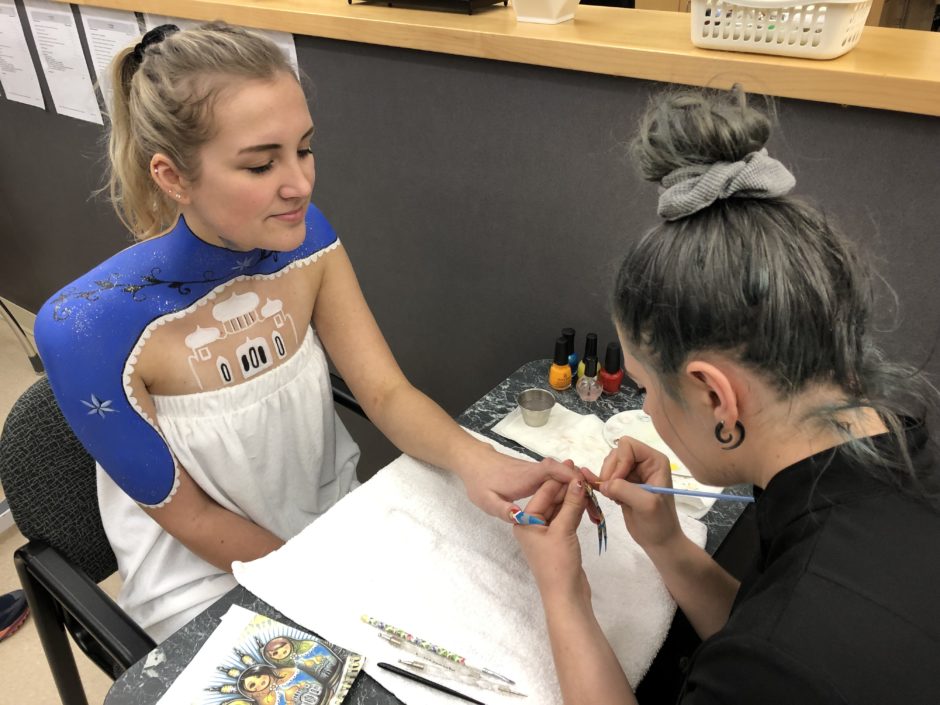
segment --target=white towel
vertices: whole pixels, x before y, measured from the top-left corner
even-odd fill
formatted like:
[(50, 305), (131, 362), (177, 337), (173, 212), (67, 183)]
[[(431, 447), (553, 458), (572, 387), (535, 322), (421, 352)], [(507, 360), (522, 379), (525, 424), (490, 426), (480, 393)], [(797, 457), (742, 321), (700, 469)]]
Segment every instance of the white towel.
[[(459, 478), (402, 455), (277, 551), (250, 564), (234, 563), (234, 576), (243, 586), (307, 629), (366, 657), (366, 671), (407, 704), (452, 705), (454, 699), (375, 667), (378, 661), (394, 663), (410, 656), (379, 639), (376, 630), (360, 621), (367, 614), (459, 654), (470, 664), (489, 668), (514, 679), (533, 705), (561, 704), (541, 603), (533, 578), (507, 523), (485, 515), (467, 499)], [(616, 505), (599, 496), (608, 521), (609, 550), (598, 556), (596, 527), (585, 518), (579, 531), (584, 566), (592, 587), (594, 611), (632, 684), (640, 681), (665, 637), (676, 606), (649, 559), (628, 535)], [(489, 703), (518, 703), (520, 699), (450, 682), (446, 685)], [(681, 517), (682, 528), (700, 547), (707, 533), (701, 522)]]

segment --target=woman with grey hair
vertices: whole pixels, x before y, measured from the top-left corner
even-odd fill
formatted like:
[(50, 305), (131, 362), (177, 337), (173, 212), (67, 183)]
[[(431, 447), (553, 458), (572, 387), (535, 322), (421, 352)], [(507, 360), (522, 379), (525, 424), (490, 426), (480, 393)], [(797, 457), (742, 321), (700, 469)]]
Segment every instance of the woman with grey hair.
[(796, 181), (764, 148), (772, 122), (740, 93), (685, 91), (658, 96), (644, 117), (632, 150), (644, 177), (662, 185), (658, 212), (665, 220), (632, 245), (622, 265), (612, 297), (614, 320), (623, 346), (626, 372), (646, 393), (644, 408), (660, 435), (698, 480), (709, 485), (754, 484), (761, 549), (755, 569), (740, 583), (681, 532), (672, 497), (647, 492), (637, 484), (672, 485), (668, 458), (634, 439), (624, 436), (596, 476), (586, 470), (560, 501), (550, 485), (527, 505), (527, 512), (546, 519), (550, 525), (513, 528), (539, 585), (563, 696), (566, 704), (636, 703), (635, 695), (591, 610), (591, 589), (583, 571), (576, 531), (585, 506), (585, 481), (621, 506), (627, 531), (647, 554), (702, 641), (688, 663), (678, 702), (690, 704), (940, 703), (940, 527), (935, 464), (924, 423), (913, 420), (933, 398), (930, 388), (917, 374), (886, 362), (872, 340), (872, 275), (849, 244), (818, 211), (787, 195)]

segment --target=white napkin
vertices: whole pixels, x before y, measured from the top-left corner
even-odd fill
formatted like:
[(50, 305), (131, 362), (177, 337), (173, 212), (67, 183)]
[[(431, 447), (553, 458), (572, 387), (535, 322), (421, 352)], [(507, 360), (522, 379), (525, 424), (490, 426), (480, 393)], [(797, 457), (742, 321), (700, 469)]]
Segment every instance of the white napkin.
[[(526, 425), (518, 406), (492, 428), (493, 432), (518, 443), (542, 456), (561, 461), (571, 459), (580, 467), (586, 467), (599, 475), (604, 460), (611, 451), (613, 443), (622, 435), (630, 435), (668, 456), (673, 469), (673, 486), (680, 489), (720, 492), (721, 488), (706, 486), (696, 481), (659, 436), (648, 416), (638, 411), (618, 414), (605, 423), (592, 414), (581, 415), (557, 403), (552, 409), (548, 422), (539, 428)], [(678, 511), (694, 518), (699, 518), (705, 515), (714, 503), (716, 499), (678, 495), (675, 498)]]
[[(301, 625), (344, 647), (365, 656), (366, 671), (407, 704), (453, 705), (452, 698), (377, 668), (375, 663), (412, 657), (378, 638), (377, 631), (360, 620), (366, 614), (460, 654), (471, 664), (488, 668), (513, 678), (532, 704), (545, 705), (561, 704), (541, 603), (533, 578), (507, 523), (485, 515), (467, 499), (460, 478), (402, 455), (277, 551), (250, 564), (233, 563), (234, 576), (246, 588)], [(592, 584), (594, 610), (631, 682), (638, 684), (664, 639), (676, 606), (651, 562), (625, 531), (617, 506), (599, 496), (608, 522), (609, 550), (598, 556), (596, 527), (585, 518), (579, 531), (585, 570)], [(518, 703), (520, 699), (451, 682), (446, 685), (489, 703)], [(705, 526), (683, 516), (682, 528), (700, 547), (705, 541)]]
[(515, 441), (542, 456), (561, 461), (571, 459), (580, 467), (586, 467), (598, 475), (606, 457), (611, 451), (611, 447), (604, 438), (604, 422), (592, 414), (581, 415), (557, 403), (552, 407), (548, 422), (539, 428), (527, 425), (518, 406), (495, 425), (491, 430), (504, 437)]

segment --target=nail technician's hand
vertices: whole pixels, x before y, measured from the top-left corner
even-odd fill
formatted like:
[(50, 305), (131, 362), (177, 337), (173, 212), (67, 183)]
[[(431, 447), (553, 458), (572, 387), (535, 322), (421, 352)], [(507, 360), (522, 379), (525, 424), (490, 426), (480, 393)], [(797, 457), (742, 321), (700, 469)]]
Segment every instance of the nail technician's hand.
[(621, 506), (626, 528), (637, 543), (647, 551), (666, 544), (682, 535), (673, 497), (651, 493), (635, 485), (642, 483), (666, 487), (672, 487), (670, 461), (664, 454), (630, 437), (620, 438), (617, 447), (605, 458), (600, 477), (600, 492)]
[(508, 522), (514, 522), (512, 516), (520, 509), (517, 500), (531, 496), (547, 484), (554, 487), (557, 492), (573, 479), (580, 476), (571, 463), (561, 463), (555, 460), (545, 459), (537, 463), (507, 456), (494, 450), (486, 462), (476, 463), (474, 474), (462, 476), (468, 495), (472, 502), (489, 514)]
[(549, 602), (556, 597), (566, 598), (575, 597), (590, 602), (590, 588), (582, 568), (580, 547), (577, 532), (586, 504), (583, 482), (580, 478), (568, 484), (560, 506), (547, 490), (533, 497), (526, 508), (528, 514), (546, 519), (544, 512), (555, 512), (548, 526), (515, 526), (513, 532), (519, 542), (545, 602)]

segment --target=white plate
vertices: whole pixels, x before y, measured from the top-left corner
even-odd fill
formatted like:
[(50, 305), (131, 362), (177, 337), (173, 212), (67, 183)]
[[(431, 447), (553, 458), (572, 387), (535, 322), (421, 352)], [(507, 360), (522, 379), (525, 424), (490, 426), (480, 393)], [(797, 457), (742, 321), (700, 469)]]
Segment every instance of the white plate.
[[(673, 475), (681, 475), (691, 477), (691, 473), (679, 460), (672, 450), (668, 447), (658, 434), (649, 416), (641, 410), (629, 410), (617, 414), (611, 417), (605, 422), (603, 431), (604, 439), (611, 447), (615, 447), (619, 439), (624, 436), (629, 436), (661, 452), (669, 458)], [(679, 488), (679, 483), (674, 485)]]

